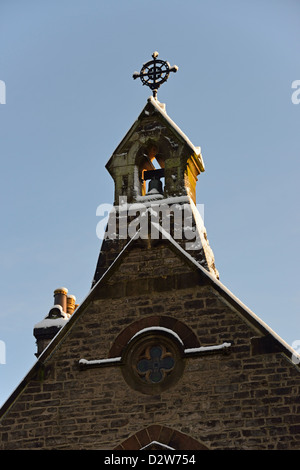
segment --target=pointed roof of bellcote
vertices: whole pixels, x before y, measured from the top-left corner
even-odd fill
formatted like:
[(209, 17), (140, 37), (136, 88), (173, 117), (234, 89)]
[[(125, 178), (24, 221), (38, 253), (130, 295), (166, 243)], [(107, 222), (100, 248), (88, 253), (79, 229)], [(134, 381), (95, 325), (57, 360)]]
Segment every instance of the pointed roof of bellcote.
[(205, 170), (200, 146), (194, 146), (190, 140), (185, 134), (167, 114), (165, 105), (153, 97), (149, 97), (146, 105), (134, 123), (119, 144), (106, 164), (106, 168), (115, 181), (115, 203), (118, 204), (118, 197), (124, 194), (124, 187), (128, 187), (126, 194), (129, 203), (135, 201), (137, 196), (145, 195), (140, 185), (145, 170), (154, 170), (153, 159), (157, 160), (159, 166), (163, 168), (165, 179), (165, 196), (189, 195), (196, 203), (195, 188), (198, 175)]
[(106, 165), (109, 172), (112, 166), (113, 157), (124, 151), (127, 143), (138, 128), (140, 123), (143, 121), (149, 120), (153, 115), (164, 122), (173, 134), (175, 139), (177, 139), (187, 146), (190, 152), (197, 158), (201, 173), (205, 171), (205, 167), (201, 153), (201, 148), (198, 146), (194, 146), (190, 140), (177, 125), (169, 116), (166, 111), (166, 103), (161, 103), (156, 99), (151, 96), (147, 99), (147, 103), (137, 119), (117, 147), (110, 158)]

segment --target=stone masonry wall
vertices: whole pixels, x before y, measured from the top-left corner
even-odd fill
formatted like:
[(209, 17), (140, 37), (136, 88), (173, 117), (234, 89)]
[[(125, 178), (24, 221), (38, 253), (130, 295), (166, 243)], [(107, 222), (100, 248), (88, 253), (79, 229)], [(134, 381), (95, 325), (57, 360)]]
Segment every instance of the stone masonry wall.
[[(281, 353), (252, 355), (251, 338), (262, 335), (235, 310), (229, 306), (201, 276), (167, 247), (159, 245), (149, 250), (142, 247), (131, 250), (106, 283), (96, 291), (90, 304), (77, 320), (41, 370), (30, 382), (0, 422), (0, 449), (113, 449), (140, 430), (156, 424), (180, 431), (211, 449), (300, 449), (300, 435), (299, 370)], [(159, 318), (169, 316), (184, 323), (194, 332), (202, 346), (219, 344), (225, 341), (232, 342), (231, 354), (187, 358), (183, 375), (176, 385), (158, 395), (145, 395), (130, 388), (126, 383), (118, 366), (85, 370), (78, 370), (78, 359), (100, 359), (108, 357), (110, 350), (119, 334), (132, 323), (151, 316)]]

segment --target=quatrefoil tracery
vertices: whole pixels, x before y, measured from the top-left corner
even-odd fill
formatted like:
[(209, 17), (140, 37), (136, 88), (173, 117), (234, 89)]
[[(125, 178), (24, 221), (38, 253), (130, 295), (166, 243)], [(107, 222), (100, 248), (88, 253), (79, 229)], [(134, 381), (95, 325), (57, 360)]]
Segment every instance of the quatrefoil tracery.
[(174, 368), (175, 362), (174, 358), (172, 357), (172, 353), (167, 351), (166, 347), (162, 345), (155, 345), (153, 346), (148, 346), (145, 351), (145, 352), (139, 360), (136, 366), (139, 376), (143, 378), (146, 382), (151, 383), (158, 383), (164, 380), (167, 374)]

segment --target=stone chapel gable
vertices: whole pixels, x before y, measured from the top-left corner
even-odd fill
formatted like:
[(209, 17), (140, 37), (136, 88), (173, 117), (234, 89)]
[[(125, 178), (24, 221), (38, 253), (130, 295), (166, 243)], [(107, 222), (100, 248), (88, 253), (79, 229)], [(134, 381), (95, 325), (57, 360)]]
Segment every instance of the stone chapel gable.
[(121, 451), (148, 450), (172, 451), (300, 449), (299, 357), (278, 335), (221, 283), (204, 225), (196, 204), (196, 182), (205, 168), (200, 147), (195, 147), (167, 114), (165, 106), (154, 97), (150, 97), (139, 116), (108, 161), (106, 166), (114, 181), (114, 202), (89, 292), (79, 306), (63, 287), (54, 292), (54, 304), (44, 320), (34, 326), (34, 334), (37, 341), (36, 362), (0, 410), (0, 449), (91, 450)]

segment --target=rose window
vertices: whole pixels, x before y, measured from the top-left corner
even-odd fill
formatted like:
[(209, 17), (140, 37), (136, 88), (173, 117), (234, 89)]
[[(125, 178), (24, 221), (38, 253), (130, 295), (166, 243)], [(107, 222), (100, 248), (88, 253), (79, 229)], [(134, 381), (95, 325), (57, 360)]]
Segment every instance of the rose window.
[(183, 346), (179, 340), (174, 336), (165, 332), (152, 330), (151, 331), (136, 335), (136, 337), (130, 341), (126, 348), (122, 358), (124, 365), (122, 368), (123, 375), (127, 383), (134, 389), (147, 394), (157, 394), (175, 384), (181, 376), (184, 367), (183, 354)]

